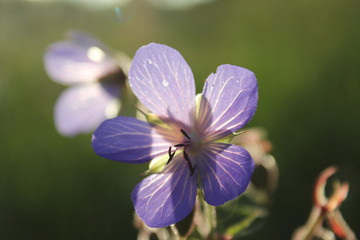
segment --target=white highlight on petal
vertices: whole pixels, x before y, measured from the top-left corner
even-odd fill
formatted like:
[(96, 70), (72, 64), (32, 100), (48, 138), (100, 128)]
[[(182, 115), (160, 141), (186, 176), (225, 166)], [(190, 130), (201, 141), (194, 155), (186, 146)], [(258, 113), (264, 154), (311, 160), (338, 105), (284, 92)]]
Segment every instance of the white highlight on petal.
[(162, 83), (164, 87), (167, 87), (169, 84), (169, 82), (165, 80), (163, 80)]
[(93, 61), (98, 63), (103, 61), (104, 60), (106, 55), (104, 51), (99, 48), (100, 47), (93, 46), (88, 49), (87, 54), (88, 58), (92, 60)]
[(121, 107), (121, 103), (118, 99), (114, 99), (108, 103), (104, 111), (105, 117), (109, 119), (117, 116)]

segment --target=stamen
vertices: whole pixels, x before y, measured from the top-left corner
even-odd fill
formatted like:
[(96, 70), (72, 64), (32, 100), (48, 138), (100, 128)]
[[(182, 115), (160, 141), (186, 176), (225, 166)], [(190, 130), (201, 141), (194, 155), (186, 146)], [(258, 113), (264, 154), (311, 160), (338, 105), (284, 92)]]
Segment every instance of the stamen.
[(190, 140), (191, 140), (190, 136), (182, 129), (180, 129), (180, 130), (184, 136)]
[(174, 147), (184, 147), (186, 145), (184, 144), (178, 144), (174, 145)]
[(172, 150), (171, 152), (172, 148), (171, 145), (168, 150), (169, 159), (171, 156)]
[(176, 152), (179, 148), (183, 148), (183, 154), (185, 161), (186, 161), (190, 171), (190, 176), (193, 176), (196, 168), (198, 166), (193, 166), (191, 162), (188, 154), (186, 151), (187, 147), (190, 146), (190, 141), (187, 141), (192, 139), (190, 137), (183, 129), (179, 129), (182, 133), (188, 140), (184, 141), (184, 143), (180, 143), (172, 146), (176, 148), (174, 150), (173, 152), (172, 147), (171, 145), (168, 150), (169, 160), (168, 158), (167, 164), (169, 164), (173, 158)]
[(188, 165), (190, 172), (190, 176), (193, 176), (195, 170), (197, 166), (196, 164), (195, 167), (193, 167), (189, 157), (186, 151), (184, 149), (183, 154), (183, 155)]
[(168, 165), (173, 158), (175, 154), (175, 152), (172, 153), (172, 147), (170, 146), (168, 151), (169, 157), (168, 161), (167, 162)]

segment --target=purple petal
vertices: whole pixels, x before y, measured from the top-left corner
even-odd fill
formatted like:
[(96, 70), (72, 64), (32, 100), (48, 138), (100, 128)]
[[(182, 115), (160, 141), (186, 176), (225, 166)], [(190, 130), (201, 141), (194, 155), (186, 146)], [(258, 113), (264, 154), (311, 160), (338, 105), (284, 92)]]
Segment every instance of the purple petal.
[(203, 98), (200, 115), (209, 116), (209, 112), (211, 112), (211, 117), (205, 117), (202, 121), (201, 125), (206, 127), (206, 130), (209, 138), (218, 139), (226, 136), (244, 126), (252, 117), (256, 111), (258, 96), (258, 90), (256, 78), (253, 72), (241, 67), (230, 65), (222, 65), (217, 68), (216, 73), (209, 76), (206, 82), (202, 93), (204, 97)]
[(148, 177), (136, 185), (136, 186), (132, 193), (132, 199), (137, 215), (150, 227), (165, 227), (175, 223), (183, 219), (190, 213), (194, 206), (195, 202), (197, 186), (197, 175), (190, 176), (190, 171), (181, 155), (177, 155), (169, 164), (164, 173), (154, 174)]
[(68, 33), (68, 37), (71, 41), (73, 43), (83, 48), (89, 48), (95, 46), (101, 49), (106, 52), (109, 52), (109, 50), (107, 46), (95, 38), (84, 32), (76, 30), (76, 31), (73, 30)]
[(192, 111), (194, 106), (195, 90), (193, 75), (188, 65), (179, 52), (165, 45), (151, 43), (151, 44), (141, 47), (136, 53), (130, 68), (129, 75), (129, 79), (132, 89), (142, 104), (155, 114), (165, 119), (169, 118), (175, 120), (187, 126), (192, 122)]
[(72, 35), (75, 39), (55, 43), (50, 46), (47, 51), (44, 58), (46, 71), (52, 80), (64, 84), (72, 84), (86, 82), (96, 81), (105, 76), (118, 70), (118, 68), (114, 61), (104, 48), (103, 49), (101, 43), (87, 35), (77, 33)]
[(59, 97), (55, 106), (55, 124), (58, 132), (65, 136), (73, 136), (80, 133), (87, 133), (92, 131), (103, 121), (108, 118), (115, 117), (119, 111), (120, 105), (118, 101), (119, 93), (117, 97), (111, 93), (115, 91), (119, 92), (119, 88), (115, 89), (110, 89), (112, 91), (108, 91), (103, 85), (96, 83), (92, 84), (87, 84), (66, 89)]
[(199, 159), (199, 164), (201, 175), (201, 181), (205, 199), (207, 203), (217, 206), (235, 198), (245, 191), (251, 179), (254, 167), (254, 163), (251, 157), (247, 151), (239, 146), (219, 143), (214, 143), (209, 146), (208, 150), (204, 152), (202, 159)]
[(130, 163), (142, 163), (150, 161), (154, 157), (167, 153), (169, 147), (174, 144), (169, 142), (167, 135), (162, 133), (163, 129), (159, 127), (154, 127), (150, 124), (131, 117), (118, 117), (106, 121), (101, 124), (95, 132), (93, 136), (92, 145), (96, 153), (101, 156), (112, 160)]

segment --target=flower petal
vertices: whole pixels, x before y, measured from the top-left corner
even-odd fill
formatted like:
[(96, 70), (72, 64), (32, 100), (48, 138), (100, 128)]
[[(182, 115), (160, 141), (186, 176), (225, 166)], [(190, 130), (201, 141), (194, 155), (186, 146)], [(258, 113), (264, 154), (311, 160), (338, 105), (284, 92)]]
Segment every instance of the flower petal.
[(218, 139), (226, 136), (244, 126), (252, 117), (256, 111), (258, 96), (258, 90), (256, 78), (253, 72), (241, 67), (230, 65), (222, 65), (217, 68), (216, 73), (209, 76), (206, 82), (202, 93), (204, 97), (201, 103), (200, 116), (212, 116), (210, 117), (203, 117), (201, 125), (206, 127), (207, 135), (209, 138)]
[(107, 46), (97, 39), (82, 31), (75, 30), (71, 30), (67, 35), (71, 42), (81, 47), (85, 48), (89, 48), (94, 46), (102, 49), (103, 51), (108, 52), (109, 52), (109, 50)]
[(129, 75), (129, 81), (132, 89), (142, 104), (155, 114), (165, 119), (169, 118), (178, 121), (189, 127), (192, 120), (192, 111), (194, 106), (195, 92), (194, 78), (190, 68), (179, 52), (165, 45), (151, 43), (151, 44), (141, 47), (136, 53), (130, 68)]
[(206, 150), (198, 162), (201, 173), (201, 181), (205, 199), (207, 203), (217, 206), (235, 198), (245, 191), (251, 179), (254, 167), (254, 163), (249, 153), (244, 149), (239, 146), (220, 143), (214, 143), (209, 146), (207, 152)]
[(96, 153), (101, 156), (112, 160), (130, 163), (142, 163), (150, 161), (155, 157), (167, 153), (169, 147), (174, 143), (170, 143), (166, 135), (160, 133), (161, 129), (160, 127), (154, 127), (150, 124), (131, 117), (118, 117), (106, 121), (101, 124), (95, 132), (93, 136), (92, 145)]
[(180, 155), (177, 155), (169, 164), (163, 173), (151, 175), (136, 185), (132, 193), (132, 199), (137, 215), (150, 227), (156, 228), (169, 226), (183, 219), (190, 213), (193, 208), (195, 203), (197, 184), (197, 175), (190, 176), (190, 172), (186, 164)]
[(73, 39), (66, 41), (58, 42), (51, 45), (46, 52), (44, 60), (45, 62), (45, 68), (49, 76), (56, 82), (64, 84), (72, 84), (84, 82), (89, 82), (99, 80), (100, 78), (119, 70), (114, 61), (104, 48), (103, 48), (101, 43), (87, 35), (78, 33), (72, 35)]
[[(79, 86), (75, 86), (65, 90), (59, 97), (55, 106), (55, 124), (58, 132), (65, 136), (73, 136), (80, 133), (87, 133), (92, 131), (103, 121), (108, 118), (115, 117), (118, 113), (120, 108), (120, 104), (118, 99), (119, 95), (119, 87), (108, 85), (109, 89), (98, 83), (91, 84), (87, 84)], [(118, 93), (116, 97), (115, 91)]]

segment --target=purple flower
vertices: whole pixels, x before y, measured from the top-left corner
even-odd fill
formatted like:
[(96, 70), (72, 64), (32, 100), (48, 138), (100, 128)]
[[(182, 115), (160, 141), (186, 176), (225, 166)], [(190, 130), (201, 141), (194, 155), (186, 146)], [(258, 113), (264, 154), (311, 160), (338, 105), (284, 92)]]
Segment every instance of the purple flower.
[(161, 171), (147, 177), (136, 186), (132, 193), (132, 199), (136, 212), (149, 227), (164, 227), (175, 223), (187, 216), (194, 206), (198, 186), (202, 190), (206, 203), (217, 206), (235, 198), (244, 192), (249, 183), (254, 167), (253, 161), (248, 152), (239, 146), (226, 143), (227, 137), (242, 127), (252, 118), (257, 106), (257, 82), (254, 74), (249, 70), (231, 65), (222, 65), (217, 68), (217, 72), (208, 76), (202, 93), (195, 98), (195, 86), (192, 71), (179, 52), (167, 46), (153, 43), (139, 49), (134, 57), (129, 73), (129, 79), (132, 90), (144, 106), (159, 118), (150, 117), (151, 122), (145, 122), (129, 117), (119, 117), (106, 121), (100, 125), (93, 135), (93, 148), (98, 155), (113, 160), (129, 163), (144, 163), (152, 160), (156, 161), (156, 165), (162, 165)]
[(120, 108), (120, 104), (119, 100), (121, 87), (125, 77), (123, 73), (104, 45), (95, 39), (85, 34), (78, 32), (71, 32), (70, 40), (63, 41), (52, 44), (48, 49), (45, 55), (45, 69), (52, 80), (56, 82), (70, 87), (62, 93), (57, 101), (54, 112), (55, 118), (55, 124), (58, 132), (65, 136), (73, 136), (80, 133), (86, 133), (91, 131), (98, 127), (100, 123), (109, 118), (117, 116)]

